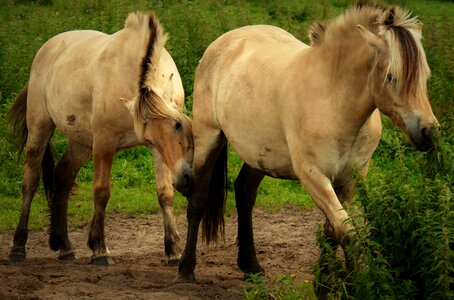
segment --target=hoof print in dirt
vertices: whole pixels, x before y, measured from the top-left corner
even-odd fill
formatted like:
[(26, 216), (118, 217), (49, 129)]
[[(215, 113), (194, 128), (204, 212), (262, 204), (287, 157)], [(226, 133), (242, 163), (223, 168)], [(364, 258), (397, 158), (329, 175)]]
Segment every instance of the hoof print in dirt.
[(190, 275), (186, 276), (178, 275), (174, 281), (176, 283), (194, 283), (196, 282), (195, 277), (194, 275)]
[(71, 261), (79, 259), (79, 258), (73, 251), (72, 253), (62, 254), (64, 255), (59, 255), (58, 259), (62, 261)]
[(92, 265), (105, 266), (113, 265), (115, 264), (114, 260), (111, 257), (105, 256), (102, 257), (94, 258), (91, 259), (91, 263)]

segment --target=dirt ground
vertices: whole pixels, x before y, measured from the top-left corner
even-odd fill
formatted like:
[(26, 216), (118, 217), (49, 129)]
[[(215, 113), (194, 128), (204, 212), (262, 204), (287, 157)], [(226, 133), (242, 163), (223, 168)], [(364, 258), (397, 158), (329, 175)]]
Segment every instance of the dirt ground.
[[(80, 258), (76, 261), (64, 262), (57, 260), (57, 253), (51, 251), (47, 244), (47, 232), (30, 232), (27, 245), (27, 258), (25, 262), (12, 265), (6, 262), (12, 241), (13, 231), (0, 235), (0, 299), (197, 299), (242, 299), (243, 275), (236, 266), (236, 249), (235, 240), (237, 224), (235, 215), (226, 219), (226, 241), (216, 246), (208, 246), (199, 243), (197, 252), (196, 283), (173, 283), (177, 273), (177, 266), (167, 266), (163, 248), (163, 231), (161, 214), (154, 214), (146, 219), (135, 218), (124, 214), (108, 214), (106, 222), (106, 232), (108, 245), (116, 264), (108, 267), (93, 266), (89, 264), (91, 252), (86, 245), (89, 224), (83, 224), (75, 230), (70, 231), (70, 238)], [(322, 221), (322, 215), (316, 208), (303, 212), (293, 207), (289, 207), (280, 212), (268, 212), (258, 209), (254, 210), (254, 229), (259, 261), (266, 271), (266, 276), (270, 278), (284, 274), (295, 274), (297, 280), (312, 279), (309, 268), (319, 255), (315, 239), (317, 224)], [(186, 233), (186, 217), (182, 213), (178, 218), (178, 228), (183, 241)]]

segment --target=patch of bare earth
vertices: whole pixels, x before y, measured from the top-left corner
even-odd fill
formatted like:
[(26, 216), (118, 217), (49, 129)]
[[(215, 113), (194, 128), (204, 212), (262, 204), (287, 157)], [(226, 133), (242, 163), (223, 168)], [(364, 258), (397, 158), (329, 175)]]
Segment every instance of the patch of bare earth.
[[(88, 230), (88, 223), (69, 233), (80, 259), (76, 261), (57, 261), (57, 253), (51, 251), (47, 244), (48, 235), (44, 232), (30, 232), (27, 244), (27, 258), (25, 262), (17, 264), (8, 264), (7, 259), (12, 242), (13, 231), (0, 235), (0, 299), (86, 299), (90, 298), (103, 299), (242, 299), (243, 275), (236, 266), (237, 251), (235, 241), (237, 227), (236, 214), (226, 219), (226, 234), (225, 243), (221, 243), (216, 246), (209, 246), (199, 243), (197, 252), (196, 283), (173, 283), (177, 273), (177, 266), (168, 266), (164, 255), (162, 219), (161, 214), (154, 214), (146, 219), (136, 218), (123, 214), (108, 214), (106, 221), (106, 232), (108, 245), (116, 264), (108, 267), (93, 266), (89, 264), (91, 252), (86, 245)], [(317, 224), (322, 221), (322, 215), (316, 208), (302, 212), (294, 207), (288, 207), (279, 212), (268, 212), (257, 208), (254, 212), (254, 224), (255, 238), (259, 261), (265, 269), (269, 278), (284, 274), (295, 274), (297, 280), (312, 279), (309, 268), (318, 257), (319, 253), (315, 238)], [(182, 213), (178, 218), (178, 227), (184, 244), (186, 230), (186, 217)]]

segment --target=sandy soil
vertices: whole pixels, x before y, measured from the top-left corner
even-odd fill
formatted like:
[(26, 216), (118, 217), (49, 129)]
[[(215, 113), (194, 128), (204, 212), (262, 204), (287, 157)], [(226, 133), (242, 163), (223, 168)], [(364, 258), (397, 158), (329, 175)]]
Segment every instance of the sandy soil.
[[(215, 246), (198, 245), (196, 275), (197, 282), (189, 284), (174, 283), (177, 271), (176, 266), (167, 266), (163, 248), (163, 237), (162, 218), (160, 214), (155, 214), (146, 219), (135, 218), (124, 214), (109, 214), (106, 221), (107, 242), (116, 264), (108, 267), (93, 266), (89, 264), (90, 251), (86, 245), (89, 224), (82, 224), (78, 229), (70, 231), (70, 238), (80, 257), (77, 261), (67, 262), (57, 261), (57, 253), (51, 251), (47, 244), (47, 234), (43, 232), (30, 232), (27, 247), (27, 261), (12, 265), (6, 262), (12, 241), (13, 231), (0, 235), (0, 299), (204, 299), (242, 299), (243, 275), (236, 266), (236, 248), (235, 244), (236, 226), (236, 215), (226, 219), (226, 242)], [(261, 210), (254, 210), (254, 225), (256, 245), (259, 261), (265, 269), (267, 277), (272, 278), (280, 274), (295, 274), (297, 280), (312, 279), (309, 269), (319, 255), (315, 239), (317, 224), (322, 221), (322, 215), (316, 208), (303, 212), (293, 207), (288, 207), (284, 211), (272, 213)], [(182, 238), (186, 233), (186, 220), (183, 214), (178, 217), (178, 227)]]

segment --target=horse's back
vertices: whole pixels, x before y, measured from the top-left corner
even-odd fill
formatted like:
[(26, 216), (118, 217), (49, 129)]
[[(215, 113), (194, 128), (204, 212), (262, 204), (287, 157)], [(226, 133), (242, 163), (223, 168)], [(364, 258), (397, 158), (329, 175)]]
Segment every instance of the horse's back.
[[(221, 101), (230, 96), (226, 95), (238, 90), (232, 85), (237, 84), (246, 88), (253, 86), (256, 91), (267, 87), (259, 84), (271, 78), (281, 77), (293, 63), (291, 58), (309, 47), (281, 28), (268, 25), (253, 25), (239, 28), (228, 32), (221, 36), (208, 47), (201, 60), (196, 75), (195, 90), (200, 89), (207, 91), (216, 91), (216, 95), (205, 95), (204, 99), (215, 99)], [(221, 104), (217, 101), (216, 105)]]
[(238, 69), (232, 68), (232, 64), (241, 66), (260, 63), (263, 64), (270, 63), (269, 58), (273, 61), (283, 53), (296, 52), (308, 47), (308, 46), (298, 40), (292, 35), (286, 31), (280, 28), (268, 25), (253, 25), (243, 27), (227, 32), (214, 41), (207, 49), (204, 54), (199, 65), (197, 75), (202, 76), (206, 74), (212, 75), (209, 69), (220, 68), (227, 65), (230, 72)]
[(98, 31), (83, 30), (79, 31), (70, 31), (58, 34), (47, 41), (39, 50), (32, 63), (30, 81), (36, 81), (40, 79), (44, 82), (48, 81), (49, 77), (57, 73), (63, 73), (67, 71), (74, 71), (75, 67), (79, 70), (83, 66), (87, 66), (94, 57), (91, 53), (103, 43), (106, 41), (107, 35)]

